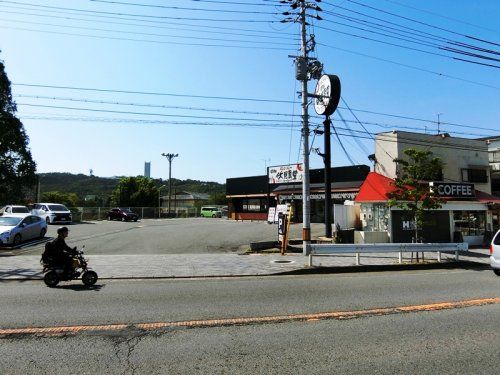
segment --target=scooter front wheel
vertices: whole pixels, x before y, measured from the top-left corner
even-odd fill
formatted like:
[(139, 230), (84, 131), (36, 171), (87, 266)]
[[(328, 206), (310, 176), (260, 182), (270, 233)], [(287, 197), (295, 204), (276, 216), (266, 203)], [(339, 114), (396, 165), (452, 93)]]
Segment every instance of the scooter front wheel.
[(55, 271), (49, 271), (49, 272), (45, 274), (44, 279), (45, 284), (49, 287), (54, 287), (58, 284), (60, 280), (59, 277)]
[(94, 285), (97, 281), (98, 280), (98, 276), (96, 272), (94, 271), (86, 271), (82, 276), (82, 281), (86, 286), (90, 286)]

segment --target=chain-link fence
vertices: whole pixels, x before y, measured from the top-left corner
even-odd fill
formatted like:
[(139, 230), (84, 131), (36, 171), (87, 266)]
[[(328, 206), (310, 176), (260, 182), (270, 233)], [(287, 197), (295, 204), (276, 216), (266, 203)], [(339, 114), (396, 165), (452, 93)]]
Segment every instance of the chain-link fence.
[[(140, 219), (152, 219), (156, 218), (179, 217), (185, 218), (190, 217), (195, 217), (199, 216), (199, 211), (196, 207), (182, 208), (178, 207), (169, 214), (167, 208), (149, 207), (127, 207), (133, 212), (137, 214)], [(70, 208), (74, 222), (104, 220), (108, 220), (108, 214), (112, 207), (73, 207)]]

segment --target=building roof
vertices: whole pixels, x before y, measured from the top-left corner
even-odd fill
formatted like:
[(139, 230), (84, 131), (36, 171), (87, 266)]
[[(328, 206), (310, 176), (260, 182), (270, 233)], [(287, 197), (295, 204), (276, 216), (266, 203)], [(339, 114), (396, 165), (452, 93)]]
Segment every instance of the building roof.
[(375, 172), (370, 172), (365, 180), (361, 186), (359, 191), (355, 199), (355, 202), (369, 202), (386, 201), (389, 199), (387, 194), (393, 192), (397, 189), (393, 184), (393, 180), (387, 177), (382, 175)]
[[(393, 183), (394, 180), (375, 172), (370, 172), (366, 179), (361, 186), (359, 192), (355, 198), (355, 202), (384, 202), (389, 199), (388, 194), (393, 192), (397, 189)], [(490, 203), (495, 204), (500, 204), (500, 198), (478, 190), (475, 190), (475, 199), (467, 199), (467, 201), (472, 202)], [(447, 201), (456, 201), (459, 199), (443, 198)]]

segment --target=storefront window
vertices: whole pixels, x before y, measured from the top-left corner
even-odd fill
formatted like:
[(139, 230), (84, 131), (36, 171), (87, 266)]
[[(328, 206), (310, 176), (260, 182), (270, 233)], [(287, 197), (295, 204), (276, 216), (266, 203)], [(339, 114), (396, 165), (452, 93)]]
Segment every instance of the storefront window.
[(259, 212), (257, 213), (267, 212), (267, 208), (266, 199), (261, 199), (257, 198), (255, 199), (244, 199), (243, 202), (242, 208), (242, 212)]
[(388, 229), (389, 210), (386, 204), (361, 204), (361, 218), (363, 225), (363, 231), (387, 231)]
[(483, 236), (485, 231), (486, 215), (485, 211), (454, 211), (454, 223), (455, 231), (460, 231), (463, 236)]

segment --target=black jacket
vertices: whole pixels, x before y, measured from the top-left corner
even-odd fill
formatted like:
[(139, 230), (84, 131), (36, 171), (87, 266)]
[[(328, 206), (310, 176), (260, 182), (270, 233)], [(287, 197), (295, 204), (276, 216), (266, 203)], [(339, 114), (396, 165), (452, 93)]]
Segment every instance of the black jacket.
[(52, 243), (52, 248), (51, 255), (56, 258), (66, 258), (72, 256), (76, 254), (76, 250), (68, 246), (62, 236), (58, 236)]

